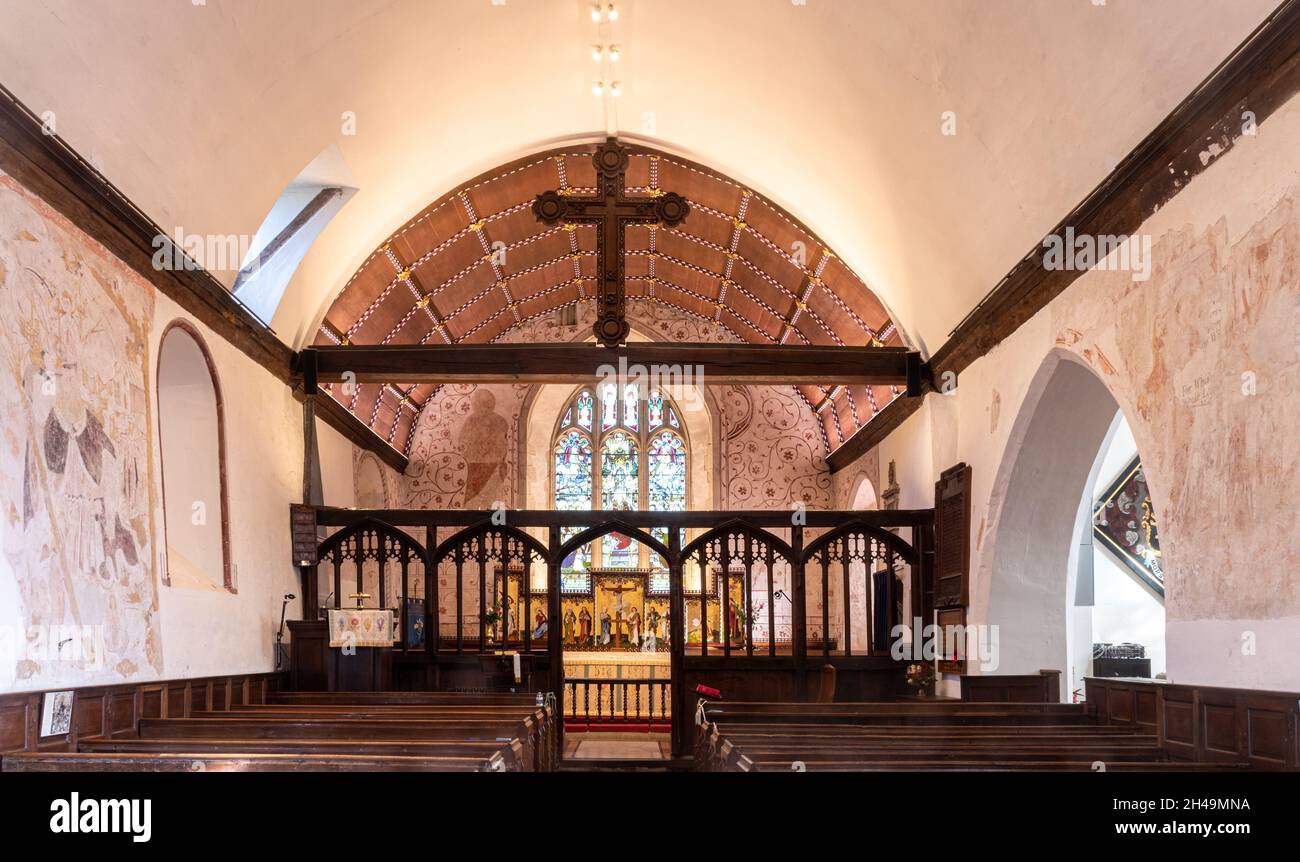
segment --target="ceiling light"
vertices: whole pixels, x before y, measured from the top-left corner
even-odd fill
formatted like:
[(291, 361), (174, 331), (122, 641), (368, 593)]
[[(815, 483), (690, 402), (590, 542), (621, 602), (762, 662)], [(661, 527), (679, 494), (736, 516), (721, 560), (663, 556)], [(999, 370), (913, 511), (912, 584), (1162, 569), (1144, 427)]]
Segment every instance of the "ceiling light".
[(592, 47), (592, 60), (596, 62), (600, 62), (603, 55), (603, 51), (602, 46), (596, 45)]
[(616, 98), (620, 96), (621, 90), (621, 86), (619, 82), (616, 81), (611, 84), (610, 91), (611, 96)]
[(612, 45), (609, 49), (609, 58), (611, 62), (618, 62), (620, 58), (621, 54), (620, 48), (616, 45)]
[(619, 13), (617, 8), (612, 2), (608, 7), (608, 11), (607, 16), (609, 21), (613, 22), (618, 20)]
[(598, 23), (602, 21), (602, 8), (598, 5), (593, 5), (591, 8), (591, 18), (593, 22)]
[(598, 97), (602, 96), (604, 88), (602, 82), (598, 82), (593, 84), (592, 91), (594, 96)]

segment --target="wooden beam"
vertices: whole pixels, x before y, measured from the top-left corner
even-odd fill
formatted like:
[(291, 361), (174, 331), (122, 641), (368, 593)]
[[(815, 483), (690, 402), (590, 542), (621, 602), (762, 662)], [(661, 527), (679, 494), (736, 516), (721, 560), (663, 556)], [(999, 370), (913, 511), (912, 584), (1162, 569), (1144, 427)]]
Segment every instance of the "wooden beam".
[(896, 398), (872, 417), (870, 421), (855, 432), (827, 457), (828, 469), (833, 473), (847, 466), (881, 442), (922, 406), (924, 397), (910, 397), (903, 395)]
[(394, 383), (447, 382), (499, 383), (583, 383), (608, 373), (636, 374), (638, 367), (679, 383), (688, 374), (692, 382), (707, 384), (908, 384), (910, 367), (915, 376), (919, 357), (900, 347), (781, 346), (701, 343), (635, 343), (614, 349), (586, 342), (581, 344), (525, 344), (317, 346), (303, 351), (294, 367), (297, 376), (314, 361), (319, 382)]
[(408, 464), (408, 459), (400, 452), (390, 445), (357, 417), (327, 393), (320, 393), (314, 396), (305, 396), (301, 388), (294, 388), (293, 393), (296, 400), (302, 401), (309, 397), (314, 398), (315, 417), (329, 425), (358, 447), (374, 453), (380, 460), (399, 473), (404, 473)]
[[(1248, 127), (1246, 112), (1251, 112), (1255, 128), (1300, 90), (1300, 0), (1287, 0), (1182, 102), (1050, 233), (1064, 237), (1066, 227), (1072, 227), (1075, 235), (1132, 235), (1145, 221), (1235, 145)], [(953, 332), (949, 340), (932, 356), (931, 364), (937, 380), (947, 372), (959, 373), (1003, 340), (1084, 274), (1079, 271), (1043, 269), (1044, 250), (1041, 242), (1035, 245)]]
[[(38, 117), (0, 85), (0, 169), (35, 194), (215, 333), (289, 386), (297, 382), (291, 371), (295, 354), (205, 269), (158, 269), (153, 262), (160, 241), (171, 242), (166, 233), (60, 138), (45, 134)], [(315, 414), (360, 447), (373, 452), (392, 468), (403, 471), (408, 460), (329, 396), (319, 396)], [(300, 388), (294, 397), (303, 400)]]
[(39, 118), (0, 85), (0, 168), (90, 236), (203, 324), (286, 383), (290, 381), (290, 364), (294, 353), (233, 297), (217, 279), (201, 268), (158, 268), (153, 265), (160, 242), (172, 243), (167, 234), (58, 136), (45, 134)]
[[(1253, 117), (1253, 127), (1259, 130), (1263, 121), (1300, 91), (1300, 0), (1286, 0), (1134, 149), (1051, 233), (1063, 237), (1068, 226), (1076, 236), (1130, 235), (1196, 177), (1214, 164), (1246, 134), (1248, 111)], [(923, 392), (935, 392), (935, 381), (956, 383), (960, 373), (999, 344), (1085, 273), (1080, 271), (1044, 269), (1043, 244), (1036, 244), (957, 327), (929, 360), (931, 379), (923, 380)], [(899, 397), (827, 457), (832, 473), (843, 468), (878, 444), (920, 405), (920, 399)]]
[[(593, 522), (617, 519), (631, 527), (712, 528), (736, 517), (758, 526), (772, 528), (791, 528), (795, 511), (786, 509), (719, 511), (700, 510), (668, 512), (639, 511), (613, 512), (607, 511), (505, 510), (505, 524), (532, 527), (590, 527)], [(375, 519), (396, 527), (431, 527), (466, 526), (487, 522), (500, 513), (494, 510), (443, 510), (409, 509), (368, 510), (331, 507), (316, 507), (316, 524), (328, 527), (349, 527), (367, 519)], [(858, 520), (883, 529), (897, 526), (914, 527), (932, 524), (934, 515), (933, 509), (851, 511), (805, 509), (800, 514), (803, 526), (815, 528), (836, 527), (850, 520)]]

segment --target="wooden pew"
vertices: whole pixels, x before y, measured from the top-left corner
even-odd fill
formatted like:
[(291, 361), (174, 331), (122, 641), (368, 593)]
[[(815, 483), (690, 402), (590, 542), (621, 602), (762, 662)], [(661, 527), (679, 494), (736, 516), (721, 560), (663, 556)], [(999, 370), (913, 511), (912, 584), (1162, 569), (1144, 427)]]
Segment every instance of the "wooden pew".
[(857, 724), (979, 724), (1030, 725), (1093, 724), (1093, 720), (1082, 704), (1030, 703), (985, 703), (945, 701), (932, 703), (832, 703), (702, 702), (701, 708), (706, 721), (724, 720), (730, 723), (753, 722), (840, 723)]
[(267, 700), (268, 705), (498, 705), (542, 706), (537, 697), (538, 693), (448, 692), (412, 692), (393, 691), (389, 692), (275, 692)]
[(223, 711), (197, 711), (190, 713), (192, 718), (247, 717), (271, 718), (386, 719), (392, 718), (419, 719), (461, 718), (479, 720), (495, 720), (509, 717), (533, 719), (537, 726), (536, 750), (544, 754), (551, 765), (559, 762), (559, 736), (554, 709), (550, 705), (538, 706), (533, 696), (503, 695), (510, 700), (500, 704), (464, 703), (465, 696), (454, 695), (448, 703), (426, 703), (402, 697), (403, 703), (317, 703), (297, 705), (275, 704), (258, 704), (242, 705)]
[(1129, 727), (1117, 734), (1114, 727), (1095, 724), (1082, 707), (1068, 704), (965, 703), (955, 702), (888, 704), (787, 704), (704, 702), (697, 713), (696, 768), (703, 771), (828, 771), (1113, 769), (1117, 770), (1183, 768), (1167, 761), (1155, 736)]
[(202, 753), (192, 752), (132, 754), (75, 752), (49, 753), (22, 752), (4, 756), (0, 771), (9, 772), (307, 772), (395, 771), (400, 772), (462, 772), (507, 771), (507, 765), (499, 754), (482, 757), (436, 757), (349, 755), (326, 755), (295, 753)]
[(223, 753), (278, 754), (399, 756), (413, 756), (425, 758), (487, 758), (500, 757), (507, 771), (534, 771), (534, 764), (523, 756), (523, 745), (518, 741), (462, 741), (458, 740), (390, 741), (301, 739), (279, 740), (254, 739), (125, 739), (80, 741), (78, 752), (144, 755), (155, 753)]
[(540, 772), (553, 769), (553, 745), (541, 733), (539, 724), (532, 716), (492, 718), (336, 718), (299, 716), (286, 718), (234, 717), (174, 719), (142, 719), (139, 724), (139, 737), (143, 739), (274, 739), (278, 740), (335, 739), (370, 741), (435, 740), (486, 741), (508, 743), (516, 740), (521, 744), (523, 756)]
[(537, 723), (537, 736), (532, 745), (546, 756), (546, 763), (559, 764), (559, 727), (552, 705), (538, 705), (536, 693), (520, 694), (472, 694), (429, 692), (379, 692), (347, 693), (303, 692), (304, 703), (257, 703), (222, 711), (191, 711), (190, 718), (223, 718), (227, 716), (261, 716), (265, 718), (298, 718), (306, 720), (325, 718), (387, 719), (392, 718), (421, 719), (463, 718), (496, 719), (506, 716), (528, 717)]

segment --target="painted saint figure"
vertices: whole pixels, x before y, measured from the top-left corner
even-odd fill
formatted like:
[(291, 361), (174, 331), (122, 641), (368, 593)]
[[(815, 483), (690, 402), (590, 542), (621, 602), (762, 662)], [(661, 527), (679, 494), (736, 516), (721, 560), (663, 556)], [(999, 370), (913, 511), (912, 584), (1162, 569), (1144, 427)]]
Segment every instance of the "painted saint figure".
[(584, 645), (588, 644), (592, 636), (592, 617), (588, 608), (584, 605), (580, 611), (578, 616), (579, 624), (578, 642)]
[(643, 652), (653, 652), (657, 650), (658, 633), (658, 629), (661, 618), (656, 608), (652, 607), (647, 611), (646, 622), (646, 633), (641, 644), (641, 648)]
[(576, 623), (576, 616), (571, 606), (566, 611), (563, 617), (563, 641), (566, 643), (574, 643)]
[(610, 645), (611, 639), (611, 631), (612, 619), (607, 609), (602, 611), (600, 618), (600, 627), (601, 631), (599, 643), (604, 646)]
[(641, 626), (642, 619), (637, 608), (633, 607), (627, 617), (627, 621), (629, 628), (629, 644), (633, 647), (640, 646)]

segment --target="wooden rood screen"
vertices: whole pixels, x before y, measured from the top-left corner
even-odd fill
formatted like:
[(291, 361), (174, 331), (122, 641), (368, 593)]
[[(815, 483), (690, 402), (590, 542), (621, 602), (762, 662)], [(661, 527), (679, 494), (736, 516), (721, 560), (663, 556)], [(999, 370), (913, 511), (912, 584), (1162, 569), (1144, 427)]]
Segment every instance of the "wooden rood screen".
[[(661, 691), (653, 695), (659, 720), (670, 710), (676, 745), (687, 739), (697, 684), (721, 690), (726, 699), (806, 700), (813, 695), (822, 666), (835, 666), (841, 699), (883, 699), (901, 691), (902, 664), (891, 656), (896, 625), (933, 616), (933, 510), (852, 512), (817, 511), (675, 512), (503, 511), (424, 510), (297, 509), (294, 514), (295, 552), (304, 580), (306, 616), (315, 618), (318, 607), (374, 607), (395, 609), (397, 638), (393, 656), (393, 684), (401, 690), (450, 690), (483, 687), (485, 675), (503, 677), (510, 687), (554, 692), (560, 703), (582, 697), (588, 712), (606, 696), (595, 680), (564, 680), (563, 651), (614, 648), (593, 638), (577, 644), (572, 563), (576, 551), (610, 536), (643, 544), (650, 550), (651, 571), (627, 570), (628, 583), (641, 583), (637, 623), (642, 651), (669, 652), (671, 677), (668, 706)], [(623, 611), (624, 576), (616, 570), (592, 570), (580, 595), (614, 597)], [(309, 559), (298, 535), (311, 528), (332, 532)], [(587, 622), (594, 636), (602, 623), (594, 611)], [(639, 695), (623, 691), (619, 710)], [(519, 683), (513, 681), (515, 654), (519, 655)]]

